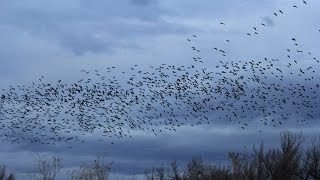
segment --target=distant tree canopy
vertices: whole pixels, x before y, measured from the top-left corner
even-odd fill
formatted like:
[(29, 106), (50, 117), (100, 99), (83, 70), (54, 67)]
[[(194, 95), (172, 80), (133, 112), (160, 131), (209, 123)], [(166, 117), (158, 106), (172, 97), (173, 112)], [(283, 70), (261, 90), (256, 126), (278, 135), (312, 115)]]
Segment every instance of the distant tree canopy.
[(262, 142), (259, 148), (254, 148), (253, 153), (243, 152), (245, 153), (233, 152), (229, 153), (229, 161), (230, 165), (217, 165), (205, 162), (201, 159), (195, 158), (190, 161), (183, 167), (178, 167), (177, 162), (173, 161), (170, 167), (162, 166), (146, 170), (145, 172), (147, 180), (167, 180), (171, 179), (178, 180), (264, 180), (268, 179), (275, 180), (320, 180), (320, 137), (316, 138), (309, 146), (305, 147), (302, 144), (304, 140), (302, 134), (294, 134), (287, 132), (281, 135), (281, 142), (279, 148), (272, 148), (268, 150), (265, 150)]
[[(230, 162), (222, 164), (212, 163), (200, 158), (193, 158), (184, 165), (175, 160), (168, 164), (163, 164), (157, 167), (146, 167), (145, 176), (146, 180), (268, 180), (320, 180), (320, 136), (306, 143), (304, 136), (300, 133), (285, 132), (281, 134), (280, 145), (277, 147), (272, 147), (265, 149), (263, 142), (257, 147), (253, 146), (253, 152), (246, 151), (242, 152), (230, 152), (228, 156)], [(64, 179), (81, 180), (108, 180), (112, 169), (113, 162), (106, 162), (104, 156), (98, 155), (93, 164), (89, 165), (84, 164), (73, 170), (70, 176), (60, 174)], [(42, 158), (38, 160), (36, 167), (37, 171), (33, 179), (50, 180), (54, 180), (61, 169), (63, 170), (62, 159), (55, 156), (51, 158)], [(0, 180), (15, 180), (14, 173), (8, 174), (5, 165), (0, 165)]]

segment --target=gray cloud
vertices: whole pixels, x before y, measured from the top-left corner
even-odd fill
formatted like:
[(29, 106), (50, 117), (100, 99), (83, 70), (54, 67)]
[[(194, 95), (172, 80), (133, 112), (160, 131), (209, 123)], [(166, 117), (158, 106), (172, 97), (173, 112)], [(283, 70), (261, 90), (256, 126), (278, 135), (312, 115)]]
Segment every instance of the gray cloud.
[(142, 6), (147, 6), (156, 4), (158, 0), (130, 0), (130, 3), (135, 5)]
[[(244, 131), (237, 127), (217, 126), (212, 128), (204, 127), (184, 127), (178, 130), (175, 134), (169, 133), (158, 136), (143, 134), (134, 137), (134, 139), (122, 139), (113, 146), (108, 143), (98, 142), (93, 139), (82, 144), (74, 144), (72, 149), (66, 148), (67, 145), (60, 145), (50, 146), (40, 145), (36, 146), (24, 145), (18, 145), (10, 146), (10, 154), (7, 149), (2, 149), (10, 145), (4, 146), (1, 149), (0, 156), (7, 156), (10, 160), (6, 161), (9, 167), (15, 168), (18, 172), (35, 172), (34, 167), (29, 165), (35, 165), (35, 162), (39, 156), (44, 154), (51, 155), (59, 155), (63, 160), (64, 166), (66, 169), (78, 166), (82, 164), (88, 164), (92, 163), (96, 155), (104, 152), (107, 156), (107, 162), (114, 162), (112, 172), (116, 174), (123, 174), (127, 175), (138, 174), (143, 174), (144, 170), (153, 166), (160, 166), (163, 162), (164, 166), (173, 160), (178, 160), (179, 164), (183, 164), (192, 157), (201, 157), (205, 160), (223, 164), (227, 162), (227, 153), (233, 151), (238, 152), (242, 152), (243, 150), (252, 151), (253, 145), (258, 145), (263, 141), (266, 148), (278, 145), (279, 141), (279, 136), (282, 129), (267, 128), (263, 133), (258, 133), (254, 130), (248, 130)], [(311, 140), (317, 133), (317, 126), (301, 129), (291, 129), (293, 133), (303, 131), (307, 141)], [(19, 160), (23, 156), (23, 165)]]
[(271, 26), (271, 27), (275, 25), (274, 21), (271, 19), (273, 18), (271, 18), (267, 16), (268, 17), (262, 17), (262, 19), (265, 23), (266, 25)]
[[(75, 72), (88, 65), (97, 66), (113, 65), (118, 63), (125, 68), (134, 62), (147, 65), (164, 63), (185, 64), (192, 64), (192, 56), (203, 56), (208, 69), (215, 70), (215, 65), (220, 61), (247, 59), (280, 58), (279, 66), (286, 65), (287, 60), (285, 52), (287, 47), (294, 48), (289, 42), (292, 37), (296, 37), (306, 50), (312, 49), (312, 56), (319, 56), (318, 43), (314, 40), (320, 38), (319, 32), (315, 31), (318, 27), (317, 22), (319, 2), (310, 2), (310, 7), (300, 5), (298, 9), (290, 10), (286, 3), (278, 5), (278, 1), (258, 1), (254, 0), (244, 1), (233, 0), (229, 2), (204, 0), (199, 1), (189, 0), (176, 0), (150, 1), (144, 0), (108, 1), (75, 0), (65, 1), (0, 1), (0, 87), (7, 88), (9, 84), (30, 81), (48, 72), (50, 79), (77, 79), (81, 76)], [(277, 129), (262, 127), (266, 130), (262, 134), (256, 133), (258, 125), (253, 122), (248, 130), (243, 131), (238, 127), (225, 127), (230, 125), (222, 121), (212, 127), (179, 129), (177, 133), (162, 134), (158, 136), (146, 134), (135, 135), (134, 139), (117, 141), (115, 146), (110, 147), (109, 139), (102, 143), (93, 137), (83, 144), (72, 144), (74, 148), (69, 148), (67, 144), (45, 145), (38, 145), (22, 144), (16, 145), (1, 143), (0, 156), (9, 167), (17, 172), (25, 172), (34, 171), (30, 166), (36, 158), (36, 154), (48, 152), (61, 155), (65, 163), (65, 167), (72, 167), (91, 162), (96, 154), (106, 150), (110, 155), (110, 159), (115, 162), (113, 173), (128, 174), (142, 173), (146, 166), (159, 165), (173, 159), (177, 159), (181, 162), (188, 160), (193, 156), (201, 156), (205, 159), (211, 160), (226, 161), (226, 152), (243, 150), (244, 145), (250, 148), (252, 144), (258, 143), (263, 139), (266, 144), (272, 145), (276, 143), (280, 130), (288, 130), (287, 126)], [(297, 125), (293, 117), (290, 127), (297, 131), (302, 130), (309, 136), (317, 133), (318, 117), (316, 117), (308, 124), (298, 125), (306, 127), (299, 129), (294, 129)], [(192, 34), (197, 34), (198, 38), (193, 41), (193, 45), (201, 48), (201, 53), (195, 54), (189, 50), (189, 45), (184, 40)], [(311, 56), (296, 54), (292, 56), (303, 61), (305, 66), (315, 64), (311, 61), (306, 60)], [(228, 53), (226, 58), (212, 52), (213, 47), (225, 48)], [(253, 31), (252, 26), (257, 26), (260, 36), (246, 38), (244, 33)], [(286, 6), (285, 15), (276, 18), (272, 16), (273, 11)], [(292, 75), (292, 80), (284, 83), (303, 81)], [(266, 28), (259, 26), (262, 21), (269, 25)], [(226, 22), (226, 26), (219, 26), (220, 21)], [(225, 39), (230, 39), (232, 43), (226, 44)], [(213, 120), (217, 114), (212, 114)]]
[[(27, 32), (31, 32), (35, 36), (48, 40), (54, 43), (56, 42), (69, 49), (76, 54), (82, 54), (86, 52), (99, 53), (99, 52), (110, 53), (113, 48), (118, 48), (130, 44), (127, 39), (130, 37), (156, 33), (157, 32), (175, 32), (178, 27), (172, 27), (176, 25), (163, 22), (160, 18), (164, 11), (160, 6), (153, 2), (153, 6), (149, 8), (150, 1), (133, 1), (132, 3), (139, 5), (148, 5), (148, 7), (133, 7), (123, 2), (110, 3), (109, 1), (102, 2), (74, 1), (69, 1), (61, 6), (60, 2), (56, 1), (51, 1), (44, 3), (40, 3), (32, 1), (26, 4), (22, 3), (6, 3), (6, 10), (1, 11), (0, 25), (12, 26)], [(117, 8), (126, 9), (123, 11), (116, 10)], [(45, 10), (50, 6), (50, 10)], [(133, 44), (128, 47), (136, 46)]]

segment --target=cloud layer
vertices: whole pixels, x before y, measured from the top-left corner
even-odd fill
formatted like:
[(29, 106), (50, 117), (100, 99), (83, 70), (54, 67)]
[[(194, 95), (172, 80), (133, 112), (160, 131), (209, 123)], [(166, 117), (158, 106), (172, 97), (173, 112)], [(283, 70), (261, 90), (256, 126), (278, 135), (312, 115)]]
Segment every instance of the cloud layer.
[[(298, 0), (293, 2), (288, 0), (279, 1), (233, 0), (228, 2), (204, 0), (199, 1), (185, 0), (134, 0), (93, 2), (88, 0), (74, 1), (56, 1), (23, 0), (21, 1), (0, 1), (0, 88), (6, 88), (12, 84), (28, 84), (44, 74), (50, 82), (61, 78), (67, 81), (78, 80), (81, 69), (116, 65), (124, 70), (133, 64), (150, 65), (158, 65), (163, 63), (184, 65), (192, 63), (192, 56), (200, 56), (204, 58), (208, 69), (214, 70), (219, 61), (225, 61), (246, 59), (281, 58), (281, 63), (286, 64), (286, 51), (287, 47), (293, 48), (289, 41), (293, 36), (302, 44), (305, 51), (311, 51), (315, 57), (320, 57), (319, 44), (315, 39), (320, 39), (320, 26), (318, 22), (320, 2), (311, 0), (306, 7)], [(287, 129), (267, 129), (261, 134), (257, 133), (257, 126), (243, 132), (237, 127), (230, 126), (222, 123), (214, 127), (186, 127), (179, 129), (177, 133), (170, 133), (157, 136), (137, 132), (134, 139), (121, 140), (111, 147), (109, 141), (104, 143), (98, 142), (96, 137), (90, 137), (85, 144), (76, 144), (70, 149), (66, 144), (58, 144), (53, 146), (22, 144), (3, 144), (0, 149), (0, 160), (18, 173), (27, 173), (34, 170), (29, 165), (35, 162), (38, 153), (59, 154), (64, 160), (66, 169), (85, 163), (91, 162), (97, 153), (107, 152), (111, 160), (115, 162), (113, 172), (120, 175), (142, 174), (145, 167), (156, 165), (175, 159), (185, 161), (194, 156), (200, 156), (209, 160), (225, 161), (227, 152), (241, 150), (246, 146), (250, 148), (252, 144), (259, 143), (263, 138), (271, 147), (279, 136), (280, 131)], [(316, 129), (319, 125), (317, 116), (312, 124), (295, 131), (304, 131), (308, 137), (317, 134)], [(185, 40), (194, 34), (198, 37), (191, 43), (201, 49), (201, 53), (195, 55)], [(307, 54), (296, 54), (291, 58), (305, 59), (306, 66), (312, 62)], [(213, 47), (223, 48), (228, 53), (226, 57), (214, 52)], [(257, 27), (259, 35), (248, 38), (245, 33), (254, 33), (253, 27)], [(279, 14), (280, 8), (285, 14)], [(274, 11), (278, 13), (277, 17), (273, 15)], [(225, 41), (231, 40), (230, 45)], [(292, 8), (295, 4), (299, 8)]]

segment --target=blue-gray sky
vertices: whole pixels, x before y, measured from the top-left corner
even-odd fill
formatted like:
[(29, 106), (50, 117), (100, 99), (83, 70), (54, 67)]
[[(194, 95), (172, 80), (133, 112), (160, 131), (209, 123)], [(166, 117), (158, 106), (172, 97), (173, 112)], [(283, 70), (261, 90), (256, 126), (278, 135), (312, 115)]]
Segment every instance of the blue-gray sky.
[[(320, 2), (316, 0), (308, 0), (308, 5), (304, 5), (301, 0), (231, 0), (227, 1), (203, 0), (112, 0), (99, 1), (79, 0), (49, 0), (45, 1), (35, 0), (5, 0), (0, 2), (0, 88), (5, 88), (13, 84), (29, 84), (44, 75), (48, 81), (54, 81), (58, 79), (71, 80), (78, 80), (81, 76), (80, 70), (99, 67), (116, 66), (124, 70), (134, 64), (145, 65), (159, 65), (163, 63), (182, 65), (191, 63), (194, 54), (186, 40), (196, 33), (197, 37), (192, 43), (201, 49), (200, 56), (204, 58), (207, 68), (213, 70), (220, 60), (223, 61), (269, 57), (281, 59), (282, 63), (286, 64), (286, 49), (291, 46), (290, 38), (295, 37), (303, 46), (303, 50), (312, 52), (314, 57), (319, 57), (320, 37), (319, 10)], [(270, 128), (261, 134), (257, 133), (255, 125), (245, 131), (240, 131), (239, 127), (228, 124), (218, 124), (213, 127), (186, 127), (178, 129), (176, 133), (167, 133), (156, 136), (140, 132), (132, 139), (119, 140), (116, 146), (110, 147), (109, 142), (98, 144), (95, 137), (90, 137), (87, 142), (72, 149), (65, 148), (67, 145), (44, 146), (28, 144), (5, 144), (0, 146), (0, 155), (1, 163), (5, 163), (22, 178), (24, 173), (32, 172), (38, 154), (47, 153), (61, 155), (66, 169), (78, 166), (82, 163), (90, 163), (98, 153), (107, 152), (110, 160), (114, 161), (113, 176), (131, 175), (143, 173), (144, 168), (154, 164), (158, 165), (169, 160), (177, 159), (183, 161), (187, 160), (194, 156), (201, 156), (209, 160), (226, 161), (227, 151), (242, 150), (244, 146), (250, 146), (264, 139), (267, 144), (275, 144), (279, 136), (279, 132), (287, 128)], [(308, 135), (315, 134), (320, 123), (316, 123), (312, 126), (298, 127), (290, 126), (295, 131), (303, 131)], [(214, 46), (226, 49), (228, 56), (224, 57), (213, 51)], [(253, 26), (258, 28), (259, 35), (250, 37), (246, 36), (247, 32), (254, 33)], [(305, 55), (297, 55), (297, 58), (306, 58), (306, 64), (312, 64)], [(280, 9), (284, 12), (283, 16), (279, 14)], [(274, 16), (272, 12), (278, 12), (278, 16)], [(232, 42), (226, 44), (226, 38)], [(295, 4), (299, 8), (292, 8)], [(267, 26), (261, 26), (262, 22)], [(224, 21), (225, 25), (219, 23)]]

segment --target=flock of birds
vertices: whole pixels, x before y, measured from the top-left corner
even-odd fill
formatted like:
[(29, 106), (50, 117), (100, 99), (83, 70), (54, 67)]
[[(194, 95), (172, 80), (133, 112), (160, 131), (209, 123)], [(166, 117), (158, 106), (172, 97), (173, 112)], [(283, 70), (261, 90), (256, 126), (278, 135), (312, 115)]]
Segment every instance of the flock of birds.
[[(102, 142), (103, 137), (132, 138), (132, 131), (149, 131), (156, 135), (165, 131), (174, 131), (183, 126), (190, 126), (213, 125), (217, 122), (227, 122), (238, 124), (240, 128), (244, 129), (248, 128), (250, 123), (259, 123), (263, 125), (276, 127), (289, 123), (303, 123), (320, 116), (319, 105), (319, 78), (317, 68), (320, 62), (311, 52), (303, 50), (297, 38), (291, 37), (292, 46), (286, 50), (287, 58), (285, 66), (282, 60), (269, 58), (256, 60), (220, 61), (213, 71), (204, 66), (205, 60), (200, 57), (200, 49), (194, 46), (193, 40), (198, 36), (194, 35), (187, 40), (195, 54), (193, 63), (187, 66), (182, 66), (163, 64), (156, 66), (142, 67), (138, 65), (133, 66), (127, 71), (121, 73), (117, 67), (108, 67), (103, 69), (87, 70), (81, 70), (86, 77), (73, 83), (64, 83), (61, 79), (54, 83), (50, 83), (43, 77), (29, 85), (23, 85), (11, 86), (7, 89), (3, 89), (0, 98), (0, 140), (15, 143), (28, 143), (50, 144), (58, 142), (84, 142), (84, 137), (91, 134), (99, 134)], [(307, 66), (297, 58), (297, 54), (303, 54), (305, 58), (310, 58), (313, 62), (312, 66)], [(254, 33), (249, 32), (245, 34), (250, 36), (259, 34), (258, 27), (253, 27)], [(226, 51), (218, 48), (212, 50), (220, 52), (223, 56), (227, 55)], [(273, 16), (278, 16), (286, 13), (279, 9)], [(307, 1), (302, 1), (301, 5), (308, 5)], [(299, 4), (292, 7), (298, 9)], [(222, 21), (219, 25), (226, 25)], [(267, 26), (261, 22), (261, 26)]]

